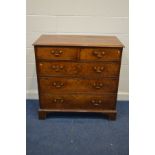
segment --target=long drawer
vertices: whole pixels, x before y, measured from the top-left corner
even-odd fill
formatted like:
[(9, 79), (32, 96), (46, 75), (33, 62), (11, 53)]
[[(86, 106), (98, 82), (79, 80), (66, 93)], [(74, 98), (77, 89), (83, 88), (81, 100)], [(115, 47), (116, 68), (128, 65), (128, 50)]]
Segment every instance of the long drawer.
[(49, 78), (42, 77), (44, 78), (39, 78), (40, 89), (41, 93), (55, 93), (62, 92), (60, 93), (69, 92), (85, 92), (106, 93), (115, 93), (117, 92), (117, 88), (118, 80), (117, 78), (105, 78), (93, 80), (91, 79), (71, 78), (52, 77), (47, 77)]
[(100, 78), (105, 77), (115, 77), (119, 76), (119, 74), (120, 62), (93, 62), (89, 63), (67, 62), (59, 61), (61, 62), (40, 62), (36, 65), (38, 65), (38, 76), (68, 76), (91, 77), (96, 77)]
[(40, 97), (40, 100), (41, 108), (48, 109), (77, 109), (75, 110), (81, 109), (90, 110), (88, 109), (105, 110), (111, 110), (115, 109), (115, 104), (116, 94), (98, 95), (88, 95), (82, 94), (78, 95), (76, 94), (70, 95), (66, 94), (68, 95), (61, 94), (63, 95), (42, 94)]

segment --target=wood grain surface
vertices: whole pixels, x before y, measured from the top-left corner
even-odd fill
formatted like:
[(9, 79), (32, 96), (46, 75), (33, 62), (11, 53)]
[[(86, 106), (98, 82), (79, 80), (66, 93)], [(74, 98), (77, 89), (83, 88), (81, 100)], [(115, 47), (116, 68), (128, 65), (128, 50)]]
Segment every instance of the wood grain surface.
[(38, 40), (35, 41), (33, 45), (36, 46), (78, 46), (95, 47), (119, 47), (121, 48), (125, 46), (116, 38), (118, 37), (112, 36), (100, 36), (82, 35), (41, 35)]
[(40, 119), (45, 119), (48, 112), (98, 112), (103, 113), (108, 115), (109, 119), (115, 120), (117, 111), (116, 110), (116, 104), (118, 87), (122, 53), (123, 48), (123, 44), (115, 37), (111, 36), (101, 36), (71, 35), (42, 35), (34, 44), (35, 52), (36, 66), (38, 85), (39, 96), (40, 106), (38, 113)]

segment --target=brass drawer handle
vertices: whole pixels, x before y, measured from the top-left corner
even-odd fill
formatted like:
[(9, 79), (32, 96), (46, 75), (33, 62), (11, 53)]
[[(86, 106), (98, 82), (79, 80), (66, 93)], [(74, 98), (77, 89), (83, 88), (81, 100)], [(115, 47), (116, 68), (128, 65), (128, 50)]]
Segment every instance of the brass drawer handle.
[(56, 88), (60, 88), (64, 86), (64, 83), (62, 82), (56, 82), (58, 81), (52, 83), (52, 85)]
[(60, 98), (56, 98), (52, 101), (55, 103), (63, 103), (64, 101), (64, 99)]
[(99, 82), (95, 82), (93, 85), (94, 88), (99, 89), (103, 87), (104, 86), (103, 83)]
[(91, 99), (91, 103), (95, 106), (99, 106), (102, 102), (102, 100), (97, 100), (93, 99), (92, 101)]
[(105, 54), (105, 52), (103, 51), (93, 51), (92, 54), (98, 58), (102, 58)]
[(57, 57), (59, 57), (63, 52), (64, 51), (58, 50), (52, 50), (50, 53)]
[(96, 66), (93, 68), (97, 73), (101, 73), (104, 69), (104, 67), (102, 66)]
[(59, 72), (64, 69), (64, 66), (60, 65), (52, 65), (52, 69), (56, 71), (57, 72)]

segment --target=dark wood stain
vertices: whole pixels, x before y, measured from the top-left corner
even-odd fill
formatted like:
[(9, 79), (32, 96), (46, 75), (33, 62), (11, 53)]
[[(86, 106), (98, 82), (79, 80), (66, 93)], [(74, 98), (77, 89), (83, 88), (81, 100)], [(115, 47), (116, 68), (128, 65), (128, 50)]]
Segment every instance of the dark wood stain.
[(115, 93), (117, 89), (117, 83), (118, 79), (116, 78), (111, 78), (93, 79), (87, 79), (75, 78), (53, 77), (46, 77), (48, 78), (42, 77), (44, 78), (39, 78), (40, 90), (43, 93), (51, 93), (55, 92), (59, 93), (70, 92), (79, 92), (83, 93), (83, 92), (87, 93), (88, 92), (105, 93)]
[(104, 77), (115, 77), (119, 76), (119, 67), (120, 63), (118, 62), (86, 62), (66, 62), (60, 61), (58, 62), (39, 62), (38, 65), (39, 70), (38, 75), (41, 76), (50, 76), (54, 75), (61, 76), (59, 75), (70, 76), (78, 76), (76, 77), (87, 76), (85, 77), (91, 76), (99, 78)]
[(123, 45), (116, 37), (100, 36), (84, 36), (76, 35), (78, 36), (66, 35), (42, 35), (34, 44), (35, 54), (37, 75), (39, 96), (40, 108), (38, 112), (40, 119), (45, 119), (48, 112), (97, 112), (107, 114), (110, 120), (115, 120), (117, 112), (116, 109), (116, 104), (120, 70)]

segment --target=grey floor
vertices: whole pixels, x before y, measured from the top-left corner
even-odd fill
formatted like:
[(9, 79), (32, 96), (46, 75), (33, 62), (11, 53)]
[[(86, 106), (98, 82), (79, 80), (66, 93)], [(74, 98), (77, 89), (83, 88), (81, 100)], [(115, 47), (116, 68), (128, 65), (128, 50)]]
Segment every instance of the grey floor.
[(128, 101), (118, 102), (117, 107), (118, 113), (116, 121), (108, 121), (105, 117), (101, 115), (91, 114), (65, 114), (61, 113), (55, 114), (49, 114), (46, 120), (38, 120), (37, 112), (38, 108), (38, 100), (27, 100), (27, 155), (128, 155), (129, 147), (129, 141), (128, 136), (129, 138), (128, 127), (129, 123), (128, 116), (129, 116), (128, 107), (129, 104)]

